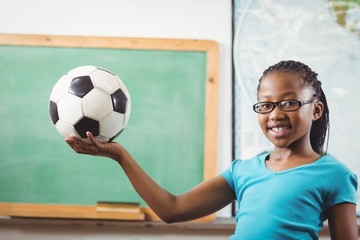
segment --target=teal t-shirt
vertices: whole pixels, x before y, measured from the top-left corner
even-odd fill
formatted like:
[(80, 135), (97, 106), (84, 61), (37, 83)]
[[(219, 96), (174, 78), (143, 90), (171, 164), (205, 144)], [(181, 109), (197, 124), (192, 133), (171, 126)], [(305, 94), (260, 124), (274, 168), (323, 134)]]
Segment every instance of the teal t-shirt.
[(329, 155), (325, 155), (313, 163), (278, 172), (274, 172), (267, 168), (265, 163), (267, 154), (263, 154), (255, 157), (249, 160), (235, 160), (230, 167), (221, 174), (235, 192), (238, 205), (238, 211), (236, 215), (236, 229), (234, 235), (229, 239), (238, 240), (254, 240), (265, 239), (269, 240), (292, 239), (318, 239), (318, 232), (323, 228), (323, 222), (326, 218), (323, 213), (327, 208), (339, 203), (347, 202), (356, 204), (357, 178), (345, 165)]

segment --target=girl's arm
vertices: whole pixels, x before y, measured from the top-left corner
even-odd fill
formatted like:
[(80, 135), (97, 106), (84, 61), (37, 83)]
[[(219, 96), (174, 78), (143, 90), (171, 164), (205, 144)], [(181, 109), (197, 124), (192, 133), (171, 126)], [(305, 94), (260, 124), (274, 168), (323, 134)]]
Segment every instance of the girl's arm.
[(174, 222), (191, 220), (208, 215), (226, 206), (234, 200), (234, 194), (232, 190), (225, 180), (220, 175), (214, 178), (203, 182), (184, 194), (177, 196), (170, 193), (157, 184), (136, 162), (126, 150), (119, 143), (100, 143), (95, 140), (91, 133), (87, 133), (89, 141), (83, 141), (74, 136), (65, 140), (77, 153), (108, 157), (113, 159), (119, 163), (122, 168), (137, 192), (157, 215), (164, 221), (169, 223)]
[(351, 240), (358, 240), (358, 229), (356, 215), (356, 208), (355, 204), (347, 203), (342, 203), (331, 207), (327, 210), (330, 235), (332, 240), (340, 240), (344, 239)]

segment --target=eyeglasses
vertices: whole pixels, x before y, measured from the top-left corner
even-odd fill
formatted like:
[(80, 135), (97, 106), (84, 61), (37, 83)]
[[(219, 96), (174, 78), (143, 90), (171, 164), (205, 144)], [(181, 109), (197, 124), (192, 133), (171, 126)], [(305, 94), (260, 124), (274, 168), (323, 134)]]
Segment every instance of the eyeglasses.
[(263, 114), (269, 113), (273, 111), (276, 106), (280, 107), (278, 108), (285, 112), (289, 112), (294, 111), (298, 109), (302, 106), (306, 104), (312, 103), (316, 100), (301, 101), (290, 99), (289, 100), (285, 100), (277, 102), (260, 102), (253, 105), (253, 109), (256, 113)]

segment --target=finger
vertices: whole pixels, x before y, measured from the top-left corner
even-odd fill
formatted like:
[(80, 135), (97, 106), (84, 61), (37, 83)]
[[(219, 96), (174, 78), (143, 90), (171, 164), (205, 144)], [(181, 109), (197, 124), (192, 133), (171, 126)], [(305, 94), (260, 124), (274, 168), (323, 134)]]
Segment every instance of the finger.
[(80, 139), (76, 136), (74, 135), (69, 136), (71, 137), (65, 138), (65, 142), (76, 152), (79, 153), (87, 153), (86, 144)]
[(64, 139), (67, 144), (72, 148), (74, 148), (76, 143), (75, 142), (71, 137), (68, 137)]
[(93, 144), (96, 148), (100, 145), (99, 144), (92, 134), (92, 133), (88, 131), (87, 133), (86, 131), (86, 134), (92, 145)]
[(72, 144), (73, 146), (73, 140), (72, 142), (71, 138), (68, 137), (63, 140), (67, 143), (67, 144), (71, 146)]

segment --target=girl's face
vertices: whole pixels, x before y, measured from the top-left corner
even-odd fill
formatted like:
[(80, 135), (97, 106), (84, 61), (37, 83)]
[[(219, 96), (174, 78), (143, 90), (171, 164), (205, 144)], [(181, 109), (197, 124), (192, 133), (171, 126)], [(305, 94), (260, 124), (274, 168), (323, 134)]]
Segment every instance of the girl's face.
[[(286, 148), (311, 147), (310, 140), (310, 131), (312, 122), (320, 117), (322, 112), (322, 104), (314, 102), (315, 103), (305, 104), (295, 111), (289, 112), (281, 111), (277, 105), (272, 112), (264, 114), (258, 114), (258, 118), (259, 124), (266, 137), (274, 144), (276, 148)], [(292, 99), (302, 101), (312, 100), (312, 89), (307, 86), (299, 74), (279, 71), (274, 71), (264, 76), (260, 83), (258, 94), (258, 101), (261, 102), (280, 102), (279, 101)]]

